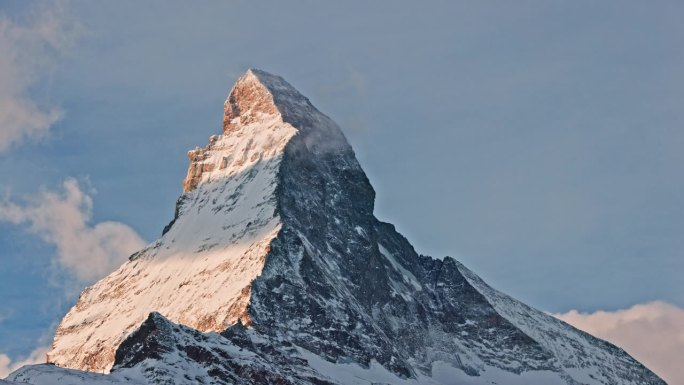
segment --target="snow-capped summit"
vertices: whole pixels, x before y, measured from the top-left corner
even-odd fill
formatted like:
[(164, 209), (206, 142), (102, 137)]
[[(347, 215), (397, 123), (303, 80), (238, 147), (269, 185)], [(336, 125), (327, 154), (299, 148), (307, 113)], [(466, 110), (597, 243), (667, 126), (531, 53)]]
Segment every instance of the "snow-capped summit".
[(249, 70), (234, 86), (225, 104), (224, 134), (210, 137), (208, 146), (189, 151), (190, 166), (183, 184), (184, 193), (178, 200), (175, 216), (160, 239), (132, 256), (122, 267), (83, 292), (77, 304), (65, 317), (57, 330), (49, 360), (60, 366), (96, 371), (109, 370), (114, 361), (115, 350), (127, 335), (137, 328), (151, 311), (159, 311), (171, 319), (202, 331), (221, 331), (239, 321), (250, 323), (246, 314), (251, 281), (260, 274), (270, 243), (280, 230), (281, 222), (276, 211), (277, 176), (285, 147), (298, 130), (285, 121), (278, 107), (287, 108), (307, 100), (280, 78), (255, 70)]
[[(665, 383), (623, 351), (494, 290), (453, 258), (436, 259), (417, 254), (412, 245), (391, 226), (373, 216), (375, 193), (339, 127), (283, 79), (259, 70), (249, 70), (236, 83), (226, 101), (222, 135), (211, 136), (207, 147), (189, 152), (190, 164), (173, 220), (165, 229), (161, 238), (133, 256), (119, 269), (85, 290), (58, 328), (48, 360), (63, 369), (44, 365), (17, 370), (8, 380), (38, 384), (56, 376), (72, 383), (364, 384), (369, 383), (416, 384), (661, 384)], [(106, 376), (83, 373), (77, 370), (112, 373)]]
[(301, 94), (281, 77), (256, 69), (250, 69), (238, 79), (224, 104), (224, 135), (232, 128), (265, 118), (264, 117), (282, 114), (289, 115), (300, 113), (306, 114), (317, 111), (306, 97)]

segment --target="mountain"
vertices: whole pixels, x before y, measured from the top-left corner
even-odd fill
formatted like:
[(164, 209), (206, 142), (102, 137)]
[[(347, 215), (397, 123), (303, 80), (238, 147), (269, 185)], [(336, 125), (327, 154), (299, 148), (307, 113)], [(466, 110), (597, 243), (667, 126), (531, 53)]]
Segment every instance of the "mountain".
[(259, 70), (250, 70), (237, 81), (225, 103), (223, 134), (210, 137), (208, 147), (189, 151), (190, 165), (172, 222), (165, 229), (161, 238), (135, 254), (118, 270), (86, 289), (58, 327), (47, 365), (27, 366), (11, 374), (7, 380), (35, 384), (185, 384), (189, 383), (244, 384), (665, 384), (662, 380), (622, 350), (498, 292), (453, 258), (436, 259), (418, 254), (393, 225), (379, 221), (373, 214), (375, 193), (339, 127), (282, 78)]

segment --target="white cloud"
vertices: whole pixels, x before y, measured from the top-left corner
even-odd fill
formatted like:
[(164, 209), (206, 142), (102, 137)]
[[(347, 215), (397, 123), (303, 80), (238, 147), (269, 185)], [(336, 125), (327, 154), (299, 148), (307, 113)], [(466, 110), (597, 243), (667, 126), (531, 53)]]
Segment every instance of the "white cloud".
[(28, 357), (20, 360), (16, 361), (11, 360), (9, 356), (5, 354), (0, 354), (0, 379), (4, 378), (14, 371), (25, 365), (30, 365), (42, 363), (46, 362), (46, 355), (49, 350), (49, 347), (39, 347), (31, 352)]
[(66, 8), (62, 1), (50, 5), (40, 4), (41, 8), (34, 9), (29, 20), (22, 23), (14, 21), (4, 14), (0, 14), (0, 85), (0, 153), (28, 139), (37, 139), (45, 137), (54, 123), (62, 117), (63, 113), (59, 107), (41, 105), (31, 98), (29, 91), (49, 70), (54, 63), (54, 59), (67, 51), (73, 44), (78, 34), (79, 26), (67, 17)]
[(76, 179), (70, 178), (64, 181), (61, 191), (44, 191), (20, 204), (6, 198), (0, 202), (0, 220), (16, 224), (27, 224), (30, 231), (57, 247), (57, 260), (59, 264), (71, 270), (82, 280), (89, 281), (102, 277), (123, 263), (130, 254), (144, 246), (144, 242), (136, 232), (125, 224), (108, 221), (90, 225), (93, 204), (92, 197), (83, 191)]
[(562, 314), (555, 314), (555, 316), (572, 325), (591, 334), (611, 342), (627, 351), (631, 355), (659, 375), (670, 385), (684, 385), (684, 367), (681, 362), (684, 357), (684, 309), (659, 301), (648, 303), (635, 305), (628, 309), (611, 312), (599, 311), (589, 314), (579, 312), (575, 310)]

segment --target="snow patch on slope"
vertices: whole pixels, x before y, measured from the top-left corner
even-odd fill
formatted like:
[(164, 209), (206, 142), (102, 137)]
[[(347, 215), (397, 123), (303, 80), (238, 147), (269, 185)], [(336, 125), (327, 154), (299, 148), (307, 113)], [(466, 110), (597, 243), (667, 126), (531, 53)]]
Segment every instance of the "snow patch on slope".
[(417, 378), (401, 378), (391, 372), (375, 361), (371, 361), (369, 367), (365, 368), (355, 363), (332, 363), (304, 349), (298, 348), (300, 355), (308, 361), (309, 366), (325, 377), (337, 384), (350, 385), (435, 385), (488, 385), (495, 384), (518, 385), (543, 384), (548, 385), (564, 385), (568, 384), (556, 372), (546, 371), (525, 372), (519, 375), (513, 375), (509, 372), (490, 366), (485, 366), (479, 376), (472, 376), (446, 362), (436, 361), (432, 364), (432, 376), (419, 374)]
[(596, 383), (613, 384), (616, 378), (621, 378), (616, 372), (628, 373), (640, 364), (621, 349), (578, 330), (550, 315), (532, 308), (490, 287), (479, 277), (457, 261), (459, 270), (472, 286), (476, 288), (501, 315), (555, 356), (567, 377), (580, 383)]
[(419, 291), (422, 290), (422, 286), (416, 277), (409, 271), (400, 264), (395, 258), (385, 247), (380, 244), (378, 244), (379, 251), (390, 263), (402, 276), (405, 282), (406, 282), (413, 286), (414, 289)]
[(12, 373), (8, 378), (10, 384), (50, 385), (117, 385), (121, 384), (132, 385), (144, 385), (146, 382), (135, 378), (114, 376), (69, 369), (61, 368), (48, 364), (26, 366)]

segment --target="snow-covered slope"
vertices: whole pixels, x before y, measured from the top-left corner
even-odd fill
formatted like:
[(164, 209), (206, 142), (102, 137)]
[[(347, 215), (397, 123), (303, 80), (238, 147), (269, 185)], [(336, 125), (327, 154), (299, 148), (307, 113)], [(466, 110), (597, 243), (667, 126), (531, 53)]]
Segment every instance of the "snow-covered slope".
[(439, 259), (418, 255), (408, 241), (389, 224), (378, 221), (373, 214), (375, 193), (339, 127), (281, 78), (252, 69), (238, 80), (226, 102), (223, 135), (211, 137), (209, 146), (189, 152), (190, 165), (175, 217), (159, 240), (133, 256), (121, 268), (85, 291), (59, 327), (48, 360), (60, 367), (98, 372), (112, 370), (107, 377), (49, 366), (26, 367), (10, 376), (10, 380), (36, 383), (57, 376), (68, 384), (85, 377), (92, 383), (127, 383), (340, 384), (392, 383), (397, 384), (664, 384), (660, 379), (621, 350), (493, 290), (453, 258)]
[[(443, 361), (432, 362), (430, 373), (417, 373), (414, 377), (406, 378), (392, 372), (373, 360), (366, 367), (354, 362), (331, 362), (310, 351), (296, 345), (270, 340), (257, 332), (239, 324), (221, 333), (201, 333), (193, 329), (172, 323), (157, 313), (151, 313), (147, 320), (123, 343), (117, 352), (117, 362), (109, 375), (61, 368), (45, 364), (24, 367), (11, 374), (7, 379), (10, 384), (57, 385), (178, 384), (236, 384), (326, 385), (341, 384), (359, 385), (376, 384), (413, 385), (482, 385), (489, 384), (524, 385), (542, 384), (546, 385), (579, 384), (551, 370), (528, 371), (515, 374), (496, 367), (486, 366), (475, 376)], [(621, 381), (616, 376), (609, 384), (631, 383)]]
[[(280, 79), (263, 74), (261, 80), (250, 70), (235, 85), (226, 103), (227, 117), (224, 135), (211, 137), (208, 147), (188, 152), (191, 162), (184, 186), (184, 192), (178, 201), (175, 219), (162, 238), (138, 253), (116, 271), (83, 292), (76, 305), (62, 321), (56, 333), (49, 361), (61, 366), (92, 371), (108, 371), (113, 362), (115, 350), (127, 335), (137, 328), (151, 311), (158, 311), (175, 321), (203, 331), (220, 331), (240, 320), (249, 323), (246, 313), (251, 281), (260, 274), (269, 245), (280, 229), (280, 221), (275, 211), (276, 178), (285, 145), (298, 130), (283, 121), (275, 106), (263, 79), (271, 81), (268, 86), (276, 88)], [(231, 119), (229, 111), (238, 109), (239, 113)], [(236, 105), (234, 101), (239, 95), (242, 105)]]

